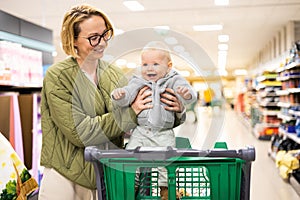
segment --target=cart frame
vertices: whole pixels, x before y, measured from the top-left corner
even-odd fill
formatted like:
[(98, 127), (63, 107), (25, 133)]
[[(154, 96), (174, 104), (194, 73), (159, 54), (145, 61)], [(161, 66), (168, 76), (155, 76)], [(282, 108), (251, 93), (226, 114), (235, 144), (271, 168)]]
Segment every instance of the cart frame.
[[(98, 200), (106, 200), (106, 191), (104, 177), (103, 164), (100, 159), (107, 158), (135, 158), (140, 161), (146, 161), (144, 162), (155, 161), (165, 161), (173, 157), (196, 157), (223, 158), (230, 158), (241, 159), (245, 161), (244, 165), (242, 167), (241, 185), (240, 192), (240, 200), (250, 200), (250, 188), (251, 168), (251, 164), (255, 159), (255, 148), (251, 146), (247, 146), (246, 148), (236, 150), (220, 149), (217, 148), (209, 150), (185, 149), (178, 149), (170, 147), (162, 148), (151, 148), (137, 147), (136, 149), (132, 150), (117, 149), (111, 150), (102, 150), (94, 146), (90, 146), (85, 149), (85, 159), (93, 164), (95, 171), (97, 179), (96, 180), (98, 195)], [(172, 195), (168, 198), (173, 200)], [(218, 147), (217, 142), (215, 147)]]

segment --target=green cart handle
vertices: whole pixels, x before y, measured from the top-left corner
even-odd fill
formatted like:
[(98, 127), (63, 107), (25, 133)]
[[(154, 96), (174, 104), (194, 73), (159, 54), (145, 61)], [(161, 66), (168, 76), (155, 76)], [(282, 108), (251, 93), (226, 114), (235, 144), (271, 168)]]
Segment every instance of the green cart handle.
[(170, 147), (138, 147), (134, 149), (130, 150), (118, 149), (106, 150), (102, 150), (94, 146), (89, 146), (91, 147), (86, 147), (85, 152), (85, 159), (88, 161), (94, 161), (98, 160), (102, 158), (132, 158), (134, 157), (141, 161), (145, 160), (166, 160), (172, 157), (179, 157), (183, 156), (188, 157), (214, 157), (235, 158), (239, 158), (244, 160), (248, 162), (251, 162), (255, 160), (255, 149), (252, 145), (245, 148), (236, 150), (218, 149), (207, 150), (187, 149), (178, 149)]

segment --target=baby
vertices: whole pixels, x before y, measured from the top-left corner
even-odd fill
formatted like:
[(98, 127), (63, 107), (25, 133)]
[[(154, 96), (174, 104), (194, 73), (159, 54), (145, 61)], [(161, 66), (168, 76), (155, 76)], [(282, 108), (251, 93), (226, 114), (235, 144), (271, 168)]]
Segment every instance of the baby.
[[(132, 132), (132, 134), (126, 147), (128, 149), (134, 149), (139, 146), (155, 147), (153, 146), (165, 147), (170, 146), (175, 147), (175, 135), (173, 130), (175, 117), (175, 114), (180, 114), (164, 109), (165, 105), (160, 100), (160, 94), (164, 92), (166, 88), (170, 88), (174, 90), (177, 96), (184, 106), (197, 101), (196, 94), (190, 84), (180, 75), (176, 71), (172, 69), (172, 60), (167, 46), (163, 42), (155, 41), (147, 44), (143, 49), (141, 53), (141, 76), (134, 75), (126, 87), (115, 89), (111, 94), (113, 103), (122, 107), (131, 105), (140, 89), (146, 86), (148, 86), (152, 94), (149, 98), (152, 98), (152, 102), (153, 108), (143, 110), (137, 117), (138, 125)], [(167, 176), (166, 170), (164, 168), (159, 170), (159, 184), (161, 191), (161, 200), (168, 199)]]

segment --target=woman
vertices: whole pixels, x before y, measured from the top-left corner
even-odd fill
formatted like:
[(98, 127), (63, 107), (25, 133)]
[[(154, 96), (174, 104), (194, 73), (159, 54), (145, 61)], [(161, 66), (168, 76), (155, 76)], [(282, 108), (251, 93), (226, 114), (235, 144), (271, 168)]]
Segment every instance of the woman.
[[(43, 133), (41, 159), (41, 165), (45, 167), (39, 193), (39, 200), (49, 199), (62, 200), (83, 200), (96, 199), (96, 183), (94, 170), (91, 163), (84, 161), (84, 150), (86, 146), (96, 145), (104, 149), (123, 148), (123, 138), (124, 132), (136, 127), (136, 115), (143, 110), (149, 108), (147, 97), (149, 93), (144, 92), (146, 88), (141, 91), (132, 105), (121, 110), (114, 110), (109, 96), (112, 90), (125, 84), (124, 77), (120, 69), (101, 60), (105, 49), (114, 32), (112, 25), (107, 16), (97, 9), (88, 5), (80, 5), (72, 8), (64, 16), (61, 33), (62, 46), (65, 52), (69, 57), (64, 60), (53, 65), (48, 69), (43, 83), (41, 108), (42, 114), (42, 129)], [(183, 109), (177, 98), (172, 95), (165, 94), (163, 101), (169, 105), (166, 109), (176, 111), (180, 113)]]

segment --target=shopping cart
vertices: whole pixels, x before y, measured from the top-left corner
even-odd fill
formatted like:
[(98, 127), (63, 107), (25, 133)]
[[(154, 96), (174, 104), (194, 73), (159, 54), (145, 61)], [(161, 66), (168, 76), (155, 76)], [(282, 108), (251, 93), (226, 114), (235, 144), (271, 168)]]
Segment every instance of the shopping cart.
[[(180, 192), (182, 196), (181, 199), (201, 199), (224, 200), (249, 200), (250, 196), (251, 163), (255, 160), (255, 148), (250, 146), (242, 149), (234, 150), (223, 149), (224, 145), (220, 148), (215, 148), (210, 150), (184, 149), (178, 149), (169, 147), (165, 148), (156, 148), (138, 147), (133, 150), (101, 150), (96, 147), (87, 147), (85, 151), (85, 159), (93, 163), (96, 172), (98, 196), (99, 200), (111, 200), (160, 199), (158, 181), (158, 167), (165, 167), (168, 172), (168, 186), (169, 200), (176, 200), (176, 191)], [(141, 176), (138, 191), (136, 188), (136, 170), (139, 168), (143, 176)], [(221, 146), (216, 143), (215, 147)]]

